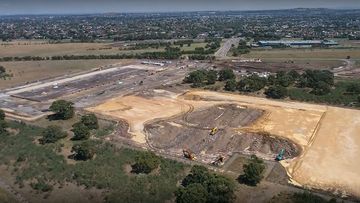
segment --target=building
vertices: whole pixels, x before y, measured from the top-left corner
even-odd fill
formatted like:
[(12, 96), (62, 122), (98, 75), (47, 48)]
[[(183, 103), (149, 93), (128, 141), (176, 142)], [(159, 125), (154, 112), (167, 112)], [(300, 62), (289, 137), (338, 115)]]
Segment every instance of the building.
[(269, 41), (260, 41), (256, 44), (261, 47), (305, 47), (324, 46), (335, 46), (339, 44), (335, 41), (331, 40), (271, 40)]

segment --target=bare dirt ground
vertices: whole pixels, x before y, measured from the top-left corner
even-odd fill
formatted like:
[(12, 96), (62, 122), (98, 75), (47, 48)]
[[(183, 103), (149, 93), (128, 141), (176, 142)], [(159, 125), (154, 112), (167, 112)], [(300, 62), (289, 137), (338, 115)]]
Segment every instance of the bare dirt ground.
[[(184, 94), (175, 95), (169, 92), (157, 90), (162, 94), (152, 93), (150, 97), (145, 98), (140, 95), (116, 98), (88, 110), (116, 118), (120, 118), (130, 123), (130, 133), (134, 135), (133, 140), (143, 142), (147, 140), (149, 144), (164, 151), (168, 149), (175, 151), (185, 147), (192, 149), (202, 159), (207, 153), (214, 156), (220, 153), (229, 153), (238, 151), (256, 153), (260, 155), (272, 155), (264, 158), (268, 158), (275, 155), (276, 151), (283, 147), (287, 150), (292, 149), (294, 142), (299, 148), (300, 155), (291, 159), (291, 154), (281, 163), (285, 168), (293, 183), (308, 187), (360, 197), (360, 162), (356, 161), (360, 154), (359, 148), (360, 144), (359, 134), (360, 111), (333, 107), (295, 102), (279, 101), (240, 95), (222, 93), (206, 91), (191, 91)], [(209, 129), (215, 126), (219, 127), (219, 132), (213, 136), (209, 135)], [(295, 150), (292, 155), (297, 155)], [(251, 115), (248, 119), (245, 115)]]

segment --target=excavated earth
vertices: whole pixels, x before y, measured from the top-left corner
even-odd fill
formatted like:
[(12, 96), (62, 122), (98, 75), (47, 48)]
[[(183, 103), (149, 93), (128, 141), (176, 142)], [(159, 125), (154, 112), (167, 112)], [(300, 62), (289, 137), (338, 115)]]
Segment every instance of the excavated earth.
[[(290, 158), (300, 155), (300, 150), (296, 145), (287, 139), (283, 139), (264, 133), (244, 132), (246, 131), (239, 132), (237, 129), (251, 125), (264, 114), (263, 110), (248, 108), (234, 104), (223, 104), (197, 110), (193, 112), (191, 111), (184, 115), (169, 119), (157, 121), (144, 126), (148, 136), (148, 141), (151, 146), (158, 149), (164, 150), (170, 153), (179, 153), (183, 149), (187, 149), (195, 153), (197, 157), (201, 157), (203, 161), (211, 161), (210, 159), (221, 154), (222, 156), (230, 155), (235, 152), (246, 154), (256, 154), (262, 157), (270, 159), (274, 158), (281, 149), (286, 149), (285, 157)], [(210, 130), (215, 127), (219, 129), (215, 135), (210, 135)]]

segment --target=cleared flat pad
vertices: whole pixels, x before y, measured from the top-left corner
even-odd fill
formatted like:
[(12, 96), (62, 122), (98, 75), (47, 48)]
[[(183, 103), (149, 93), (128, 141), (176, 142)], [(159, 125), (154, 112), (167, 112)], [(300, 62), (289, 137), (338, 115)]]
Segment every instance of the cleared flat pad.
[(156, 119), (169, 117), (174, 115), (184, 113), (189, 110), (189, 106), (185, 105), (180, 102), (170, 98), (156, 97), (148, 99), (142, 97), (134, 96), (127, 96), (123, 97), (114, 98), (98, 106), (91, 108), (86, 109), (91, 111), (105, 115), (115, 118), (122, 119), (126, 120), (130, 126), (130, 133), (134, 135), (133, 139), (140, 143), (146, 143), (145, 136), (143, 133), (144, 124), (149, 121)]
[(288, 168), (292, 172), (291, 174), (295, 180), (301, 184), (329, 190), (333, 192), (337, 192), (344, 193), (344, 191), (359, 197), (360, 195), (360, 111), (356, 110), (338, 108), (334, 107), (329, 107), (321, 122), (319, 129), (312, 144), (301, 158), (292, 162)]

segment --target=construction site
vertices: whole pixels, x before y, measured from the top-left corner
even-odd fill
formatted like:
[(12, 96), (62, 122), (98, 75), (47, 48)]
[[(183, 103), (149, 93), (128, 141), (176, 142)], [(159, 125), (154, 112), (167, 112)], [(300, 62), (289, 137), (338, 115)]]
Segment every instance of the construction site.
[[(123, 66), (115, 64), (111, 66), (73, 75), (49, 79), (2, 91), (0, 95), (2, 102), (0, 106), (10, 118), (33, 121), (50, 114), (47, 109), (52, 102), (58, 99), (65, 99), (73, 102), (78, 111), (92, 112), (99, 116), (118, 122), (116, 133), (105, 139), (112, 143), (125, 140), (129, 143), (178, 159), (186, 159), (203, 164), (214, 165), (221, 170), (227, 170), (221, 167), (236, 154), (255, 155), (271, 162), (279, 161), (286, 171), (289, 180), (293, 185), (327, 191), (343, 196), (351, 196), (360, 197), (360, 163), (355, 161), (360, 153), (360, 139), (358, 135), (360, 131), (360, 114), (358, 110), (296, 102), (269, 100), (264, 98), (201, 90), (191, 90), (181, 84), (184, 76), (196, 66), (191, 63), (185, 65), (176, 63), (160, 66), (137, 63)], [(212, 64), (198, 63), (196, 67), (208, 68)]]

